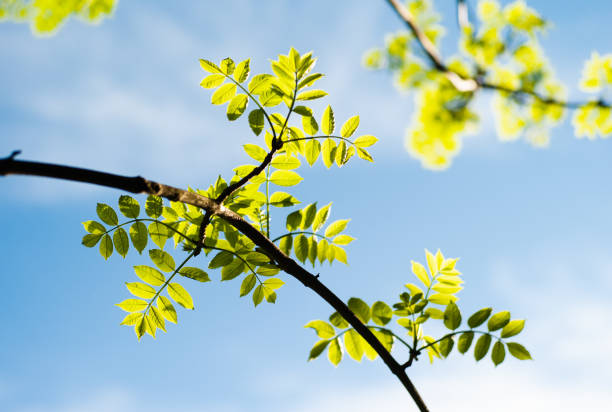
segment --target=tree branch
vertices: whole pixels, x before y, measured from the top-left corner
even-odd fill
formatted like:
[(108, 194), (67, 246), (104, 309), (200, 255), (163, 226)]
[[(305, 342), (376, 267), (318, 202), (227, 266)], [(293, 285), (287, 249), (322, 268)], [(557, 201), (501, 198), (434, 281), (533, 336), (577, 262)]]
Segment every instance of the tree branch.
[[(600, 107), (610, 107), (610, 104), (600, 99), (600, 100), (589, 102), (575, 102), (565, 101), (544, 96), (532, 90), (518, 89), (513, 89), (500, 85), (488, 82), (484, 80), (484, 76), (468, 77), (462, 75), (450, 69), (445, 65), (441, 56), (435, 46), (417, 25), (413, 15), (399, 0), (386, 0), (397, 14), (408, 27), (427, 56), (431, 63), (434, 69), (444, 74), (457, 90), (463, 92), (474, 92), (480, 89), (488, 89), (518, 95), (529, 95), (542, 103), (565, 107), (569, 109), (576, 109), (586, 105), (595, 104)], [(467, 6), (463, 0), (458, 0), (457, 4), (458, 10), (458, 19), (461, 25), (464, 13), (467, 21)], [(463, 6), (465, 6), (465, 12), (461, 11)]]
[(374, 349), (394, 375), (399, 379), (421, 411), (428, 411), (427, 407), (403, 368), (375, 336), (336, 295), (313, 275), (284, 253), (268, 238), (239, 215), (225, 207), (215, 200), (198, 194), (146, 179), (140, 176), (130, 177), (80, 168), (54, 164), (15, 160), (15, 152), (10, 156), (0, 160), (0, 176), (11, 175), (24, 175), (48, 177), (99, 185), (123, 190), (133, 193), (142, 193), (159, 196), (169, 200), (183, 202), (203, 209), (208, 213), (222, 218), (241, 232), (271, 256), (281, 269), (312, 290), (334, 308)]

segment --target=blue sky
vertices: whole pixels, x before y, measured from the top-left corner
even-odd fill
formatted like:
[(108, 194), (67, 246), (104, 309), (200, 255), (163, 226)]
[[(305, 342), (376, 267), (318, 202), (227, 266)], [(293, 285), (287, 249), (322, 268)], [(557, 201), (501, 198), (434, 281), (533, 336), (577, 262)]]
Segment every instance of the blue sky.
[[(196, 59), (251, 58), (254, 72), (268, 71), (267, 61), (293, 46), (302, 51), (314, 50), (328, 98), (339, 120), (359, 113), (362, 133), (373, 133), (381, 139), (373, 151), (375, 165), (357, 161), (342, 169), (327, 170), (321, 165), (302, 172), (306, 179), (295, 191), (302, 202), (333, 203), (332, 218), (352, 218), (347, 231), (358, 239), (348, 247), (349, 265), (320, 268), (322, 280), (344, 300), (357, 295), (370, 303), (378, 299), (393, 301), (410, 277), (409, 259), (424, 261), (424, 247), (461, 258), (459, 266), (467, 283), (460, 302), (465, 314), (488, 305), (528, 320), (520, 340), (530, 349), (536, 361), (523, 363), (510, 358), (499, 367), (456, 354), (433, 365), (421, 361), (408, 371), (433, 411), (588, 410), (605, 410), (612, 400), (608, 387), (612, 374), (609, 291), (612, 287), (611, 141), (575, 139), (569, 122), (554, 130), (549, 149), (534, 149), (524, 142), (500, 143), (495, 136), (486, 94), (478, 100), (483, 121), (478, 134), (464, 140), (464, 149), (447, 172), (426, 171), (403, 150), (404, 130), (411, 115), (411, 96), (395, 92), (389, 74), (366, 71), (359, 65), (364, 50), (382, 43), (386, 33), (404, 28), (383, 1), (229, 1), (221, 2), (120, 2), (115, 17), (94, 28), (71, 20), (54, 38), (35, 39), (25, 25), (0, 24), (0, 156), (21, 148), (22, 158), (82, 166), (130, 175), (138, 174), (176, 186), (205, 186), (247, 160), (240, 145), (254, 140), (244, 120), (228, 124), (223, 109), (210, 105), (210, 93), (198, 87), (203, 74)], [(145, 258), (131, 253), (125, 261), (115, 255), (106, 263), (96, 251), (81, 246), (82, 221), (94, 218), (96, 201), (115, 204), (120, 192), (79, 184), (21, 177), (0, 178), (3, 196), (1, 204), (4, 306), (0, 314), (0, 409), (13, 412), (182, 410), (187, 411), (336, 411), (411, 410), (413, 403), (380, 361), (359, 364), (347, 359), (336, 369), (323, 359), (305, 362), (315, 334), (301, 327), (311, 319), (328, 317), (331, 309), (289, 277), (275, 304), (253, 308), (250, 300), (238, 298), (239, 281), (220, 283), (214, 271), (212, 283), (190, 286), (197, 310), (179, 312), (179, 324), (157, 338), (137, 342), (131, 329), (117, 326), (124, 314), (112, 304), (129, 297), (122, 282), (134, 280), (132, 265), (145, 264)], [(536, 1), (529, 3), (555, 24), (542, 41), (571, 98), (581, 98), (576, 86), (585, 59), (594, 51), (609, 52), (608, 2), (570, 2)], [(437, 1), (450, 30), (442, 48), (447, 57), (455, 48), (451, 1)]]

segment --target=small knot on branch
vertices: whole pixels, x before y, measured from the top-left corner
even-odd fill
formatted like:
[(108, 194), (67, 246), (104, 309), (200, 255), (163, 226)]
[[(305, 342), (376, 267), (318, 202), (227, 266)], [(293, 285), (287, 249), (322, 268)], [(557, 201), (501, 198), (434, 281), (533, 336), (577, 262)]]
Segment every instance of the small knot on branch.
[(14, 158), (23, 152), (20, 150), (14, 150), (8, 157), (3, 160), (10, 161), (16, 159)]

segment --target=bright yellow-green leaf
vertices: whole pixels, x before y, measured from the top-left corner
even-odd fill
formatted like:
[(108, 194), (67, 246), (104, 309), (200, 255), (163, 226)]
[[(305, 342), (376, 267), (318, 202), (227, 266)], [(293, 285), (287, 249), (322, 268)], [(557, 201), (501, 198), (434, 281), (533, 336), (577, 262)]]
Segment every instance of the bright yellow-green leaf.
[(130, 283), (126, 282), (126, 286), (129, 291), (134, 295), (141, 298), (146, 299), (150, 299), (154, 297), (156, 293), (155, 289), (148, 285), (141, 282), (132, 282)]
[(314, 139), (306, 141), (304, 155), (308, 163), (312, 166), (316, 161), (321, 151), (321, 146), (318, 140)]
[(270, 205), (278, 207), (290, 207), (301, 202), (288, 193), (282, 192), (274, 192), (270, 197)]
[(362, 344), (362, 337), (353, 329), (351, 329), (344, 334), (344, 342), (347, 353), (351, 357), (356, 361), (360, 362), (365, 350)]
[(346, 235), (342, 234), (333, 238), (332, 242), (337, 245), (346, 245), (352, 242), (354, 239), (353, 237)]
[(234, 259), (232, 262), (226, 265), (222, 268), (221, 275), (221, 281), (225, 281), (233, 279), (239, 275), (245, 270), (246, 266), (242, 260), (238, 259)]
[(326, 222), (329, 216), (331, 205), (331, 203), (328, 204), (317, 211), (313, 219), (312, 224), (312, 228), (314, 232), (318, 231)]
[(343, 141), (340, 141), (336, 149), (335, 160), (336, 164), (340, 167), (347, 162), (347, 147), (346, 142), (342, 140)]
[(231, 58), (227, 57), (221, 61), (220, 67), (221, 71), (228, 75), (230, 75), (234, 72), (235, 68), (235, 64), (233, 60)]
[(172, 232), (163, 224), (159, 222), (155, 221), (150, 223), (148, 229), (149, 234), (152, 241), (162, 250), (168, 238), (172, 236)]
[(246, 109), (248, 101), (247, 95), (243, 94), (238, 94), (232, 98), (227, 108), (227, 116), (228, 120), (232, 121), (237, 119), (243, 114)]
[(149, 195), (145, 203), (145, 211), (148, 216), (155, 219), (159, 218), (163, 212), (163, 201), (161, 197), (152, 195)]
[(508, 324), (511, 316), (509, 311), (502, 311), (492, 315), (487, 324), (488, 331), (494, 331), (502, 328)]
[(259, 136), (264, 127), (264, 120), (265, 118), (263, 109), (255, 109), (250, 112), (248, 117), (249, 125), (252, 130), (255, 134), (255, 135)]
[(107, 224), (111, 226), (116, 226), (118, 223), (118, 218), (116, 213), (113, 208), (107, 205), (102, 203), (98, 203), (96, 209), (97, 214), (102, 221)]
[(298, 89), (300, 89), (311, 86), (314, 82), (324, 76), (320, 73), (315, 73), (308, 76), (299, 82), (298, 87)]
[(150, 320), (154, 323), (156, 327), (166, 332), (165, 323), (165, 322), (164, 318), (160, 312), (155, 306), (150, 306), (150, 310), (148, 315)]
[(194, 307), (192, 298), (188, 292), (178, 283), (169, 283), (167, 287), (170, 297), (179, 304), (187, 309), (193, 309)]
[(341, 136), (347, 138), (353, 135), (353, 134), (359, 125), (360, 120), (359, 116), (354, 116), (350, 118), (344, 123), (344, 124), (341, 129)]
[(525, 320), (511, 320), (507, 325), (503, 327), (501, 334), (502, 339), (503, 338), (508, 338), (514, 336), (518, 334), (523, 330), (525, 322)]
[(183, 276), (200, 282), (209, 282), (210, 278), (206, 272), (198, 268), (194, 267), (182, 267), (178, 273)]
[(271, 162), (271, 166), (277, 169), (286, 170), (291, 170), (299, 168), (301, 164), (300, 160), (293, 156), (283, 154), (275, 157)]
[(235, 96), (236, 92), (236, 84), (232, 83), (228, 83), (221, 86), (215, 91), (211, 97), (211, 103), (216, 105), (220, 105), (226, 103)]
[(236, 67), (234, 74), (233, 74), (235, 79), (240, 83), (244, 82), (247, 79), (250, 72), (250, 59), (246, 59), (238, 64)]
[(161, 286), (165, 282), (165, 278), (163, 274), (157, 270), (151, 267), (143, 265), (138, 266), (134, 266), (135, 273), (139, 278), (145, 282), (154, 286)]
[(509, 342), (506, 344), (511, 355), (520, 360), (525, 360), (532, 359), (532, 358), (528, 350), (522, 345), (518, 343), (513, 342)]
[(357, 147), (357, 153), (358, 157), (368, 161), (373, 162), (373, 158), (372, 157), (367, 150)]
[(370, 307), (362, 300), (358, 298), (352, 297), (354, 298), (350, 298), (347, 304), (349, 308), (365, 325), (370, 319)]
[(429, 296), (428, 300), (432, 303), (438, 304), (441, 305), (447, 305), (452, 302), (454, 302), (458, 300), (458, 298), (452, 295), (437, 293)]
[(266, 157), (267, 153), (264, 149), (257, 145), (253, 144), (246, 144), (242, 146), (244, 150), (250, 157), (259, 162), (263, 162), (264, 158)]
[(157, 249), (150, 249), (149, 252), (149, 256), (154, 263), (161, 271), (166, 272), (171, 272), (175, 269), (175, 264), (174, 260), (171, 255), (164, 251)]
[(338, 338), (336, 338), (331, 341), (328, 348), (328, 358), (331, 363), (335, 366), (339, 364), (342, 359), (342, 355), (343, 355), (341, 346), (340, 345)]
[(122, 325), (133, 326), (137, 324), (140, 319), (144, 316), (144, 314), (139, 312), (133, 312), (135, 313), (130, 313), (126, 315), (122, 322), (119, 324)]
[(147, 329), (146, 318), (147, 317), (143, 314), (141, 318), (139, 319), (134, 328), (137, 336), (138, 340), (144, 335)]
[(249, 83), (248, 90), (253, 94), (258, 95), (269, 89), (271, 80), (273, 76), (266, 74), (260, 74), (253, 77)]
[(480, 336), (477, 341), (474, 350), (474, 356), (477, 362), (485, 356), (488, 351), (490, 347), (491, 341), (492, 339), (490, 335), (485, 334)]
[(387, 324), (391, 319), (393, 314), (392, 310), (386, 303), (381, 301), (377, 301), (372, 305), (371, 312), (372, 320), (377, 324), (383, 326)]
[(325, 139), (322, 145), (322, 158), (325, 165), (328, 168), (334, 163), (336, 151), (336, 144), (332, 139), (328, 138), (329, 139)]
[(276, 290), (283, 286), (285, 282), (278, 278), (267, 278), (263, 283), (266, 289)]
[(211, 74), (203, 79), (200, 84), (203, 88), (211, 89), (219, 86), (225, 81), (226, 77), (222, 74)]
[(365, 136), (361, 136), (356, 139), (355, 139), (353, 143), (360, 148), (370, 147), (371, 146), (377, 142), (378, 140), (375, 136), (371, 135), (363, 135)]
[(334, 258), (339, 261), (345, 264), (348, 264), (346, 252), (345, 250), (335, 245), (330, 245), (330, 247), (329, 248), (333, 250)]
[(324, 236), (328, 238), (331, 238), (337, 235), (343, 231), (344, 231), (350, 219), (346, 219), (342, 220), (339, 220), (335, 221), (328, 226), (325, 231)]
[(505, 349), (504, 345), (501, 341), (497, 341), (493, 346), (491, 354), (491, 358), (496, 367), (504, 361), (505, 357)]
[(101, 234), (88, 234), (84, 236), (82, 240), (82, 244), (87, 247), (93, 247), (96, 245), (103, 235)]
[(83, 222), (82, 223), (86, 231), (92, 234), (105, 234), (106, 230), (104, 226), (98, 222), (96, 221), (91, 220)]
[(335, 127), (335, 120), (333, 110), (329, 104), (324, 111), (322, 116), (321, 125), (321, 130), (323, 134), (328, 135), (332, 135), (334, 131)]
[(318, 357), (325, 349), (328, 345), (330, 341), (328, 340), (320, 340), (314, 345), (310, 352), (308, 360), (309, 361)]
[(427, 287), (429, 287), (431, 283), (431, 280), (424, 266), (421, 264), (417, 262), (413, 261), (411, 261), (412, 269), (412, 271), (417, 278)]
[(303, 116), (302, 119), (302, 125), (304, 132), (310, 135), (314, 135), (318, 132), (319, 128), (319, 126), (314, 116)]
[(300, 175), (295, 172), (288, 170), (275, 170), (270, 176), (270, 182), (280, 186), (292, 186), (296, 185), (304, 179)]
[(255, 289), (252, 295), (254, 306), (258, 306), (262, 301), (264, 297), (264, 291), (263, 287), (260, 285), (255, 288)]
[(296, 100), (312, 100), (316, 99), (321, 98), (327, 95), (326, 91), (320, 90), (310, 90), (298, 94), (296, 98)]
[(309, 244), (308, 239), (303, 234), (299, 234), (301, 235), (296, 236), (294, 243), (294, 251), (296, 256), (299, 261), (304, 262), (308, 256)]
[(164, 318), (169, 321), (176, 324), (177, 322), (177, 314), (175, 309), (170, 300), (164, 296), (158, 296), (156, 303), (159, 311)]
[(314, 329), (317, 334), (320, 338), (327, 339), (331, 338), (335, 335), (335, 331), (333, 327), (328, 323), (324, 321), (320, 320), (314, 320), (307, 323), (304, 327), (306, 328), (310, 328)]
[(138, 299), (127, 299), (116, 305), (117, 306), (123, 310), (127, 312), (139, 312), (147, 308), (148, 303), (146, 301)]
[(254, 287), (256, 283), (256, 279), (255, 275), (251, 274), (250, 274), (244, 278), (240, 288), (240, 297), (247, 295)]
[(201, 66), (204, 70), (209, 72), (212, 73), (221, 73), (221, 69), (214, 63), (204, 59), (200, 59), (199, 61)]

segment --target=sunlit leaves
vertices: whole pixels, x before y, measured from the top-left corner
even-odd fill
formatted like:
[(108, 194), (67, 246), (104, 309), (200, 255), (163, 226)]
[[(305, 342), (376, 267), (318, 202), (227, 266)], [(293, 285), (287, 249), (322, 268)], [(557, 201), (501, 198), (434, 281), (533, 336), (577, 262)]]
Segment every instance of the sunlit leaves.
[(358, 116), (354, 116), (350, 118), (343, 124), (343, 125), (341, 129), (341, 136), (347, 138), (351, 137), (359, 125), (360, 120)]
[(482, 359), (487, 353), (489, 349), (491, 342), (491, 335), (487, 334), (482, 334), (476, 342), (474, 350), (474, 358), (478, 361)]
[(145, 310), (148, 305), (146, 301), (139, 299), (127, 299), (116, 305), (117, 306), (123, 310), (127, 312), (139, 312)]
[(502, 328), (508, 324), (510, 320), (510, 312), (506, 311), (502, 311), (495, 314), (490, 318), (487, 324), (488, 331), (494, 331)]
[(129, 247), (129, 243), (128, 236), (126, 232), (123, 228), (119, 228), (114, 231), (113, 237), (113, 242), (115, 249), (124, 259), (127, 254)]
[(182, 306), (187, 309), (193, 309), (194, 307), (192, 298), (188, 292), (178, 283), (169, 283), (167, 286), (168, 293), (173, 300)]
[(145, 282), (154, 286), (161, 286), (165, 281), (165, 276), (160, 272), (156, 269), (145, 265), (141, 265), (137, 266), (134, 266), (135, 273), (139, 278)]
[(476, 312), (472, 315), (469, 318), (467, 322), (470, 328), (475, 328), (479, 326), (485, 322), (488, 319), (492, 312), (492, 308), (485, 308)]
[(383, 326), (387, 324), (391, 319), (393, 315), (392, 309), (385, 303), (381, 301), (376, 301), (372, 306), (371, 311), (371, 315), (373, 322), (379, 325)]
[(182, 267), (178, 273), (183, 276), (200, 282), (209, 282), (210, 279), (207, 273), (200, 269), (195, 267)]
[(324, 111), (321, 122), (321, 131), (326, 135), (332, 135), (334, 131), (335, 127), (335, 121), (334, 114), (332, 108), (328, 105)]
[(270, 176), (269, 181), (277, 185), (287, 187), (296, 185), (304, 179), (300, 175), (295, 172), (288, 170), (275, 170)]
[(100, 219), (105, 223), (111, 226), (116, 226), (118, 223), (118, 218), (116, 213), (113, 208), (107, 205), (102, 203), (98, 203), (96, 209), (97, 214)]
[(369, 306), (362, 300), (358, 298), (350, 298), (348, 302), (348, 306), (350, 310), (354, 312), (357, 317), (364, 323), (367, 323), (370, 319), (371, 314)]
[(138, 218), (140, 211), (140, 206), (137, 200), (131, 197), (132, 196), (122, 195), (119, 199), (118, 203), (120, 211), (125, 217), (130, 218)]
[(201, 59), (199, 60), (201, 68), (208, 72), (213, 74), (220, 73), (222, 72), (220, 68), (214, 63), (205, 59)]
[(203, 79), (200, 84), (203, 88), (212, 89), (216, 88), (222, 84), (225, 80), (226, 76), (222, 74), (211, 74)]
[(459, 309), (455, 303), (451, 302), (447, 305), (445, 312), (444, 310), (444, 314), (443, 321), (444, 319), (444, 324), (448, 329), (453, 330), (457, 329), (461, 323), (461, 315)]
[(518, 334), (523, 330), (525, 322), (524, 320), (513, 320), (509, 322), (508, 322), (503, 328), (501, 332), (501, 337), (504, 338), (508, 338), (514, 336)]
[(108, 234), (104, 234), (102, 238), (99, 245), (99, 249), (100, 253), (105, 260), (106, 260), (112, 255), (113, 251), (113, 243), (111, 238)]
[(497, 341), (493, 346), (491, 353), (491, 358), (496, 367), (504, 361), (505, 357), (505, 348), (503, 343), (499, 341)]
[(309, 100), (313, 100), (321, 98), (327, 95), (327, 92), (326, 92), (322, 90), (307, 90), (309, 91), (302, 92), (297, 95), (296, 100), (300, 100), (302, 101)]
[(507, 345), (509, 351), (511, 355), (520, 360), (527, 360), (532, 359), (532, 358), (528, 350), (521, 345), (522, 344), (512, 342), (508, 342)]
[(134, 295), (138, 297), (146, 299), (150, 299), (154, 297), (156, 293), (155, 289), (148, 285), (141, 282), (131, 282), (126, 284), (127, 289)]
[(232, 98), (227, 108), (227, 116), (228, 120), (232, 121), (238, 119), (244, 112), (246, 110), (248, 99), (247, 95), (243, 94), (238, 94)]
[(135, 222), (130, 226), (129, 235), (133, 245), (137, 250), (140, 254), (143, 251), (147, 244), (148, 240), (148, 233), (147, 228), (145, 224), (141, 222)]
[(155, 219), (160, 217), (163, 212), (163, 202), (161, 198), (153, 195), (149, 195), (145, 203), (145, 211), (148, 216)]
[(236, 94), (237, 89), (235, 83), (226, 83), (220, 87), (212, 94), (211, 99), (211, 103), (215, 105), (220, 105), (225, 103), (231, 100)]
[(233, 74), (236, 81), (240, 83), (244, 82), (248, 78), (250, 71), (250, 59), (246, 59), (237, 65)]
[(255, 109), (250, 112), (248, 118), (249, 125), (251, 129), (255, 135), (259, 136), (262, 131), (264, 127), (264, 120), (265, 118), (263, 109)]
[(327, 339), (332, 338), (335, 334), (334, 328), (329, 323), (319, 320), (315, 320), (308, 323), (303, 327), (310, 328), (314, 329), (317, 334), (320, 338)]
[(174, 260), (172, 256), (166, 252), (158, 249), (150, 249), (149, 252), (149, 257), (157, 267), (159, 269), (164, 272), (171, 272), (175, 269), (175, 264)]

